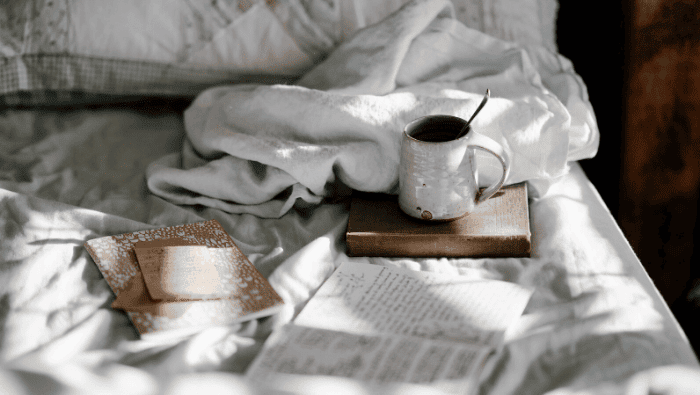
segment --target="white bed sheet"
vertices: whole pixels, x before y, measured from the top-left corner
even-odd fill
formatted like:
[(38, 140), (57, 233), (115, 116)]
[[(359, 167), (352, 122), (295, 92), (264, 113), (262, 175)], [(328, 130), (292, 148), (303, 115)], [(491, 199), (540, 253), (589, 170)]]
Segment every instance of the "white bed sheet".
[[(289, 321), (335, 267), (346, 260), (518, 282), (536, 290), (519, 324), (508, 334), (504, 350), (493, 356), (481, 380), (481, 393), (623, 393), (645, 393), (653, 383), (694, 384), (699, 366), (688, 342), (596, 192), (577, 164), (542, 197), (530, 202), (534, 257), (501, 259), (428, 259), (348, 258), (343, 240), (349, 202), (343, 201), (293, 210), (279, 219), (264, 219), (247, 214), (228, 214), (213, 208), (173, 205), (149, 193), (145, 181), (146, 166), (156, 157), (180, 150), (184, 136), (181, 116), (174, 113), (155, 115), (127, 110), (104, 109), (61, 112), (22, 110), (1, 112), (0, 183), (0, 388), (15, 388), (17, 393), (44, 393), (62, 389), (72, 393), (155, 393), (159, 391), (177, 393), (193, 386), (222, 392), (246, 389), (242, 375), (272, 329)], [(157, 336), (140, 339), (124, 313), (109, 308), (114, 296), (82, 245), (88, 239), (138, 230), (205, 220), (217, 219), (288, 304), (286, 310), (270, 319), (208, 330), (180, 342)], [(352, 393), (358, 384), (324, 378), (291, 379), (300, 394), (337, 385)], [(406, 388), (384, 387), (377, 391), (401, 393)]]
[[(665, 388), (700, 388), (700, 368), (689, 343), (578, 163), (570, 162), (571, 170), (530, 202), (533, 258), (475, 259), (447, 259), (349, 258), (345, 252), (344, 233), (348, 215), (348, 200), (326, 200), (321, 204), (298, 204), (275, 210), (279, 218), (230, 213), (214, 206), (173, 204), (150, 192), (146, 182), (149, 165), (160, 158), (169, 158), (168, 165), (179, 169), (186, 137), (182, 115), (175, 112), (107, 108), (64, 111), (34, 110), (0, 110), (0, 393), (190, 393), (194, 390), (211, 393), (332, 392), (422, 393), (423, 388), (396, 386), (368, 387), (360, 383), (325, 377), (284, 377), (262, 389), (249, 388), (242, 376), (272, 330), (290, 321), (333, 270), (346, 260), (516, 282), (536, 290), (521, 320), (507, 335), (504, 348), (492, 356), (480, 380), (480, 394), (583, 394), (616, 393), (645, 394)], [(218, 220), (262, 274), (267, 277), (288, 305), (281, 313), (268, 319), (208, 329), (184, 340), (162, 334), (140, 338), (124, 313), (110, 308), (114, 295), (82, 245), (87, 239), (139, 230), (209, 220)], [(570, 66), (543, 49), (529, 49), (542, 64), (534, 65), (547, 86), (577, 120), (568, 134), (585, 142), (568, 146), (568, 159), (591, 156), (599, 133), (578, 133), (596, 129), (582, 86)], [(332, 55), (317, 75), (339, 64)], [(444, 2), (423, 2), (439, 13)], [(382, 75), (373, 82), (386, 83)], [(427, 13), (413, 12), (416, 19)], [(543, 59), (557, 60), (548, 65)]]

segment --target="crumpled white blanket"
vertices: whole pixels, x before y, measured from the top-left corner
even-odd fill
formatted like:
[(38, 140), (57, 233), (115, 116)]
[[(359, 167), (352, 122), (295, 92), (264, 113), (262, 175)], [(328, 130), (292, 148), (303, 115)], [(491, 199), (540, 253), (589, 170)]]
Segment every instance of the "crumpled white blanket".
[[(216, 87), (202, 93), (184, 114), (188, 142), (182, 152), (165, 156), (151, 165), (147, 177), (150, 191), (176, 204), (201, 205), (235, 213), (249, 213), (274, 219), (286, 213), (300, 199), (313, 204), (349, 188), (366, 191), (396, 193), (400, 138), (404, 125), (415, 118), (432, 114), (447, 114), (469, 118), (488, 87), (493, 97), (473, 123), (473, 129), (501, 143), (511, 157), (511, 169), (507, 184), (530, 180), (531, 193), (542, 194), (552, 182), (568, 171), (567, 162), (595, 156), (600, 136), (585, 87), (566, 58), (540, 47), (521, 47), (468, 28), (455, 19), (451, 3), (446, 0), (412, 1), (381, 22), (361, 30), (294, 85), (245, 85)], [(500, 169), (480, 155), (479, 180), (484, 186), (500, 178)]]

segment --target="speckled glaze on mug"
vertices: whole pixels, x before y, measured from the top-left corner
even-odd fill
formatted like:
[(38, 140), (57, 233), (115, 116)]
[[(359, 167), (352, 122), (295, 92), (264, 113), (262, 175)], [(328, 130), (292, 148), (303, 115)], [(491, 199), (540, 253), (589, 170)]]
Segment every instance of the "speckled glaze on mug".
[[(448, 221), (457, 219), (473, 211), (476, 205), (494, 195), (503, 186), (509, 170), (509, 159), (502, 146), (493, 140), (471, 130), (459, 139), (455, 139), (466, 122), (463, 118), (445, 115), (433, 115), (417, 119), (409, 123), (404, 129), (402, 139), (399, 173), (399, 203), (401, 210), (412, 217), (427, 221)], [(475, 171), (474, 148), (488, 152), (498, 158), (503, 167), (503, 175), (499, 181), (479, 194)]]

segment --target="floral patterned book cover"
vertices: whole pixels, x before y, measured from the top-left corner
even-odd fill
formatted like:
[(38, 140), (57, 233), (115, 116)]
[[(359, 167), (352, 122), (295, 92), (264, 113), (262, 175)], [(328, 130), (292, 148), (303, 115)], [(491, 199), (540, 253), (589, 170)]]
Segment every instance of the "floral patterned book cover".
[[(135, 232), (98, 238), (87, 241), (85, 247), (119, 300), (124, 299), (125, 293), (136, 294), (124, 303), (119, 302), (141, 335), (168, 330), (185, 330), (217, 325), (223, 325), (246, 321), (274, 314), (283, 306), (283, 301), (268, 282), (238, 248), (231, 237), (216, 220)], [(218, 274), (216, 288), (226, 290), (223, 298), (220, 291), (215, 298), (154, 300), (146, 291), (144, 276), (135, 252), (135, 245), (158, 241), (165, 245), (206, 246)]]

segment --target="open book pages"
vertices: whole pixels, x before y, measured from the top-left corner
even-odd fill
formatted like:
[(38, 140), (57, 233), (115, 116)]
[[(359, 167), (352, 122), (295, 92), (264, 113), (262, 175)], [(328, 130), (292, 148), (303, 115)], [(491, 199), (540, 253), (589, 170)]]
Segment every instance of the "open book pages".
[(522, 314), (531, 295), (531, 291), (516, 284), (502, 281), (474, 279), (438, 273), (415, 271), (361, 263), (344, 262), (327, 280), (295, 319), (295, 324), (313, 327), (365, 334), (386, 333), (462, 342), (495, 347), (500, 345), (506, 330)]
[(260, 355), (246, 373), (251, 380), (259, 381), (279, 373), (339, 376), (372, 382), (404, 382), (434, 385), (447, 392), (461, 392), (475, 384), (487, 356), (501, 345), (506, 331), (522, 314), (531, 296), (531, 291), (516, 284), (492, 280), (477, 280), (445, 274), (414, 271), (361, 263), (345, 262), (330, 276), (291, 324), (282, 328), (271, 336)]
[(344, 377), (371, 383), (385, 383), (402, 382), (420, 385), (429, 385), (446, 393), (465, 393), (477, 384), (478, 375), (489, 352), (489, 348), (470, 344), (385, 334), (365, 335), (307, 327), (289, 324), (272, 334), (266, 343), (265, 348), (247, 372), (247, 377), (257, 383), (263, 383), (269, 379), (271, 373)]
[[(141, 335), (165, 331), (188, 333), (202, 327), (230, 324), (254, 319), (274, 314), (283, 306), (283, 301), (267, 281), (239, 249), (217, 221), (212, 220), (203, 222), (104, 237), (90, 240), (85, 243), (86, 248), (117, 297), (114, 307), (126, 310), (132, 322)], [(207, 260), (199, 262), (177, 259), (177, 255), (184, 247), (205, 249)], [(135, 247), (146, 248), (143, 263), (137, 260)], [(170, 261), (153, 258), (154, 250), (165, 257), (174, 257)], [(168, 255), (172, 248), (176, 251), (175, 255)], [(143, 267), (148, 269), (144, 274)]]

